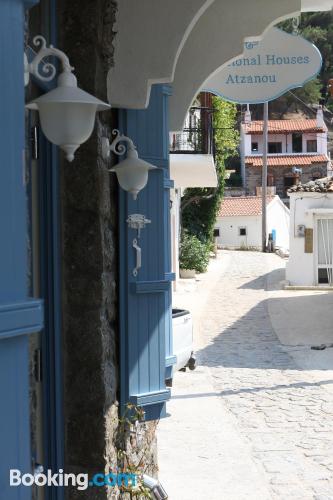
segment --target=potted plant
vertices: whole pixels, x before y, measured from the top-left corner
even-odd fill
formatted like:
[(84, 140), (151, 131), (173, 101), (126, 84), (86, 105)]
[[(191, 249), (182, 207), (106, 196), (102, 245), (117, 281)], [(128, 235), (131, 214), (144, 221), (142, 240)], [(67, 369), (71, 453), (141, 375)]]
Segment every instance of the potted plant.
[(202, 242), (194, 235), (184, 234), (181, 242), (180, 249), (180, 256), (179, 260), (180, 266), (180, 274), (181, 278), (194, 278), (196, 273), (196, 272), (201, 273), (206, 271), (208, 266), (209, 260), (209, 250), (208, 245)]

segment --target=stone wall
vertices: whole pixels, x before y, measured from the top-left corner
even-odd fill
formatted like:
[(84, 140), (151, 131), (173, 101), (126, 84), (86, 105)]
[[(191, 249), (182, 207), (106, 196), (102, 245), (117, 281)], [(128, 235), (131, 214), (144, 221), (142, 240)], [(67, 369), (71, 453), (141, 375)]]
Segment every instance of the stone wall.
[[(268, 176), (271, 176), (273, 180), (272, 185), (276, 187), (276, 193), (282, 198), (287, 198), (285, 191), (284, 180), (285, 176), (293, 176), (292, 167), (268, 167)], [(262, 172), (261, 168), (255, 167), (246, 167), (246, 191), (248, 195), (256, 195), (256, 187), (262, 185)], [(301, 182), (305, 183), (311, 180), (315, 177), (327, 177), (327, 165), (326, 164), (318, 164), (306, 167), (302, 167)]]
[[(65, 454), (67, 472), (87, 472), (91, 475), (115, 468), (119, 462), (117, 445), (119, 383), (117, 304), (118, 233), (117, 226), (117, 181), (115, 176), (107, 172), (100, 151), (100, 139), (104, 134), (110, 137), (112, 128), (117, 124), (116, 112), (99, 113), (94, 134), (77, 152), (73, 164), (63, 162), (62, 171), (63, 262), (64, 326)], [(106, 74), (113, 62), (114, 25), (117, 6), (114, 0), (60, 0), (59, 5), (59, 45), (70, 56), (80, 87), (106, 101)], [(141, 424), (128, 434), (127, 449), (133, 463), (139, 464), (151, 474), (156, 473), (156, 452), (155, 423)], [(112, 488), (89, 488), (86, 492), (68, 491), (67, 499), (104, 499), (115, 498)]]

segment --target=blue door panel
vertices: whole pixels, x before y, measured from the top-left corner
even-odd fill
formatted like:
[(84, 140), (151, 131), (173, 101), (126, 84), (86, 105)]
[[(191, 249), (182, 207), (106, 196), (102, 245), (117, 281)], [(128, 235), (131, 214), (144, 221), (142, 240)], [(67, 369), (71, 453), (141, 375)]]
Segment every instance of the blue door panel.
[(29, 389), (27, 373), (29, 373), (28, 342), (28, 338), (26, 335), (15, 338), (0, 341), (0, 392), (2, 399), (0, 417), (0, 451), (1, 455), (0, 480), (0, 497), (7, 500), (30, 500), (31, 489), (27, 487), (11, 487), (9, 483), (9, 469), (18, 469), (23, 472), (31, 472), (30, 453), (30, 447), (29, 404), (27, 396)]
[(23, 81), (24, 17), (24, 8), (36, 2), (17, 0), (0, 0), (0, 65), (1, 69), (0, 88), (0, 107), (1, 111), (0, 144), (1, 157), (0, 174), (0, 354), (0, 497), (9, 500), (27, 500), (31, 498), (31, 489), (27, 487), (18, 488), (9, 486), (9, 468), (19, 469), (23, 472), (31, 472), (29, 405), (29, 333), (41, 330), (43, 323), (43, 305), (41, 301), (31, 300), (27, 297), (27, 259), (26, 242), (27, 238), (24, 148), (24, 86)]
[[(168, 106), (169, 86), (157, 85), (153, 87), (148, 110), (123, 112), (120, 122), (120, 129), (133, 140), (137, 147), (140, 157), (159, 168), (149, 173), (148, 185), (140, 193), (136, 202), (120, 189), (120, 318), (121, 340), (121, 397), (123, 405), (131, 401), (143, 407), (146, 413), (146, 420), (158, 418), (165, 416), (165, 403), (170, 396), (169, 390), (165, 386), (167, 356), (170, 368), (172, 363), (170, 338), (171, 328), (171, 279), (169, 197), (169, 189), (171, 185), (169, 181), (168, 130)], [(132, 271), (135, 266), (136, 254), (132, 246), (132, 239), (137, 236), (136, 231), (127, 228), (125, 222), (129, 214), (142, 213), (151, 221), (142, 232), (138, 242), (142, 250), (142, 266), (137, 277), (134, 277)]]

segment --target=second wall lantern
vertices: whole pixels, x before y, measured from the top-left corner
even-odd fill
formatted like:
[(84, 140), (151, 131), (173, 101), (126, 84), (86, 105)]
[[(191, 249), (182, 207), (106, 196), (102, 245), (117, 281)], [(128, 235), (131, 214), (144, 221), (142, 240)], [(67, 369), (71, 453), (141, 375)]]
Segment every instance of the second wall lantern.
[(56, 75), (55, 66), (46, 62), (43, 67), (43, 73), (40, 72), (39, 66), (43, 58), (50, 56), (55, 56), (60, 59), (62, 66), (62, 71), (59, 75), (56, 88), (37, 98), (26, 105), (28, 109), (39, 110), (41, 127), (44, 134), (50, 142), (60, 147), (66, 154), (67, 161), (72, 161), (76, 150), (89, 138), (93, 131), (96, 112), (109, 109), (111, 106), (77, 87), (77, 80), (70, 65), (68, 57), (61, 51), (51, 46), (47, 48), (45, 39), (38, 35), (33, 41), (35, 45), (40, 46), (40, 50), (30, 64), (25, 57), (25, 84), (29, 82), (29, 72), (42, 81), (51, 81)]
[[(113, 135), (117, 135), (111, 144), (107, 137), (102, 137), (102, 155), (105, 160), (110, 156), (111, 151), (117, 155), (121, 156), (127, 153), (127, 157), (109, 171), (116, 173), (118, 181), (122, 189), (132, 194), (134, 200), (136, 200), (138, 194), (146, 185), (148, 181), (148, 175), (149, 171), (158, 168), (139, 158), (136, 148), (132, 140), (128, 137), (123, 135), (117, 130), (113, 130)], [(123, 144), (119, 143), (124, 142), (129, 146), (127, 147)]]

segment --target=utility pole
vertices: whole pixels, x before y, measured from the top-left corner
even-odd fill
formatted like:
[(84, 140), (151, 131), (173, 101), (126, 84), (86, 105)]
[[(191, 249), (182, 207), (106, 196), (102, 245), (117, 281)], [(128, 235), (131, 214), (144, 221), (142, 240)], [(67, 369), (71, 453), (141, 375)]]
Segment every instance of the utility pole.
[(262, 182), (262, 251), (266, 253), (267, 239), (267, 206), (266, 202), (267, 196), (267, 188), (268, 154), (268, 102), (264, 102), (264, 107), (263, 130), (263, 159)]

